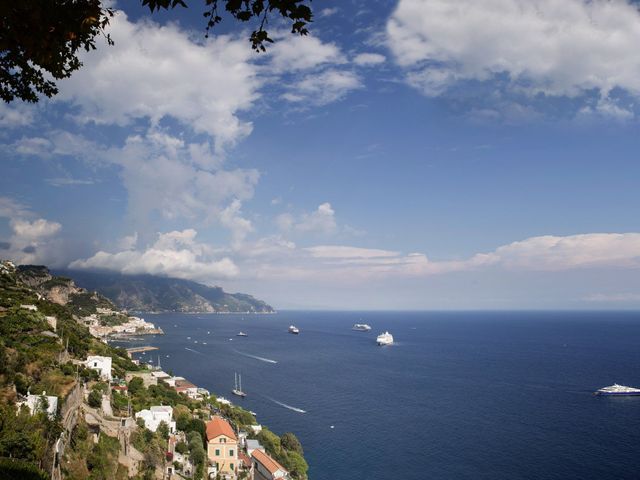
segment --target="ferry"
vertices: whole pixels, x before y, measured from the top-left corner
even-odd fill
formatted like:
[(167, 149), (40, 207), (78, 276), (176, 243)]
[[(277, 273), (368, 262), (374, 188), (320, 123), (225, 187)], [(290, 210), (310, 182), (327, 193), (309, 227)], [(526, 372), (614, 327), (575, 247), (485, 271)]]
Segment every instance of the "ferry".
[(385, 332), (377, 336), (377, 337), (376, 341), (379, 346), (389, 345), (393, 344), (394, 339), (392, 335), (387, 331), (385, 331)]
[(292, 334), (299, 334), (299, 329), (296, 327), (292, 325), (288, 327), (288, 332)]
[(352, 329), (358, 331), (363, 331), (367, 332), (371, 330), (371, 326), (370, 326), (367, 324), (359, 324), (357, 323), (353, 325)]
[(596, 395), (621, 396), (636, 396), (640, 395), (640, 389), (616, 384), (606, 387), (600, 389), (595, 392)]
[(242, 391), (241, 380), (241, 375), (235, 373), (235, 386), (233, 390), (232, 391), (233, 394), (239, 396), (243, 398), (246, 397), (246, 393)]
[(249, 336), (245, 333), (241, 331), (237, 334), (237, 336), (242, 337), (246, 337)]

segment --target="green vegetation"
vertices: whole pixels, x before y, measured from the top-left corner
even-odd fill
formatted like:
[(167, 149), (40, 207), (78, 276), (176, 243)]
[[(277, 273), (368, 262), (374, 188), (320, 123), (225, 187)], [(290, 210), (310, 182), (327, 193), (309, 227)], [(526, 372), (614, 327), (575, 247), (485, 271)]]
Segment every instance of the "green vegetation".
[(49, 476), (38, 468), (33, 464), (26, 461), (12, 458), (0, 458), (0, 477), (4, 480), (49, 480)]
[(265, 448), (268, 453), (285, 467), (290, 472), (292, 477), (296, 479), (303, 480), (307, 478), (308, 465), (303, 456), (303, 449), (297, 437), (292, 433), (288, 432), (279, 437), (265, 427), (261, 431), (256, 437)]

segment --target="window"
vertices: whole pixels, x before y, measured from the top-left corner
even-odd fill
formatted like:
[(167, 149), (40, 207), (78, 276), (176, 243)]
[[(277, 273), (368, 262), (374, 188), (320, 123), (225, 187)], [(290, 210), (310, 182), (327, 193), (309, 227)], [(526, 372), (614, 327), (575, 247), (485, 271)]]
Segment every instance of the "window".
[(224, 438), (220, 438), (220, 443), (226, 443), (226, 439)]
[(230, 469), (233, 470), (234, 470), (234, 464), (232, 463), (230, 463)]
[(231, 449), (229, 451), (229, 456), (232, 457), (234, 456), (234, 451), (235, 450)]
[(220, 456), (220, 451), (221, 450), (217, 449), (215, 451), (215, 456)]

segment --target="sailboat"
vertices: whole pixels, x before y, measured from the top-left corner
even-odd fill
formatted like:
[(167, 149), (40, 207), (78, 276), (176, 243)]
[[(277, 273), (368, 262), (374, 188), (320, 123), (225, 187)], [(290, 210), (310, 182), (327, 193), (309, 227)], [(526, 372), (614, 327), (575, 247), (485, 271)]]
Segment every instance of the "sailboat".
[(232, 391), (233, 394), (242, 397), (246, 397), (246, 393), (242, 391), (241, 380), (241, 375), (235, 373), (235, 387)]

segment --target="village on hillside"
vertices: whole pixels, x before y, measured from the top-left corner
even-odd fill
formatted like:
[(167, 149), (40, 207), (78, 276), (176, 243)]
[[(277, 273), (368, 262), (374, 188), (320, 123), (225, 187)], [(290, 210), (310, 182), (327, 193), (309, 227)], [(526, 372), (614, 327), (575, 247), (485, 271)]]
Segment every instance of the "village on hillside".
[[(28, 425), (52, 436), (42, 451), (33, 443), (35, 458), (24, 465), (10, 457), (22, 447), (9, 443), (2, 447), (10, 468), (30, 467), (37, 458), (38, 470), (53, 480), (95, 478), (114, 479), (135, 478), (141, 480), (190, 479), (251, 480), (305, 480), (308, 466), (297, 438), (291, 432), (278, 436), (256, 421), (255, 415), (181, 377), (166, 372), (158, 365), (142, 364), (131, 357), (135, 349), (114, 348), (107, 343), (104, 317), (120, 316), (126, 319), (109, 326), (127, 334), (156, 330), (154, 325), (116, 310), (99, 307), (89, 315), (70, 315), (67, 306), (53, 303), (15, 279), (15, 267), (9, 262), (1, 262), (0, 275), (6, 297), (0, 311), (5, 329), (16, 328), (5, 333), (6, 348), (21, 347), (26, 352), (33, 352), (25, 342), (28, 337), (35, 338), (45, 366), (39, 383), (28, 378), (18, 364), (13, 365), (15, 383), (4, 388), (13, 399), (8, 408), (13, 409), (17, 427)], [(26, 439), (29, 433), (25, 431), (20, 434)]]

